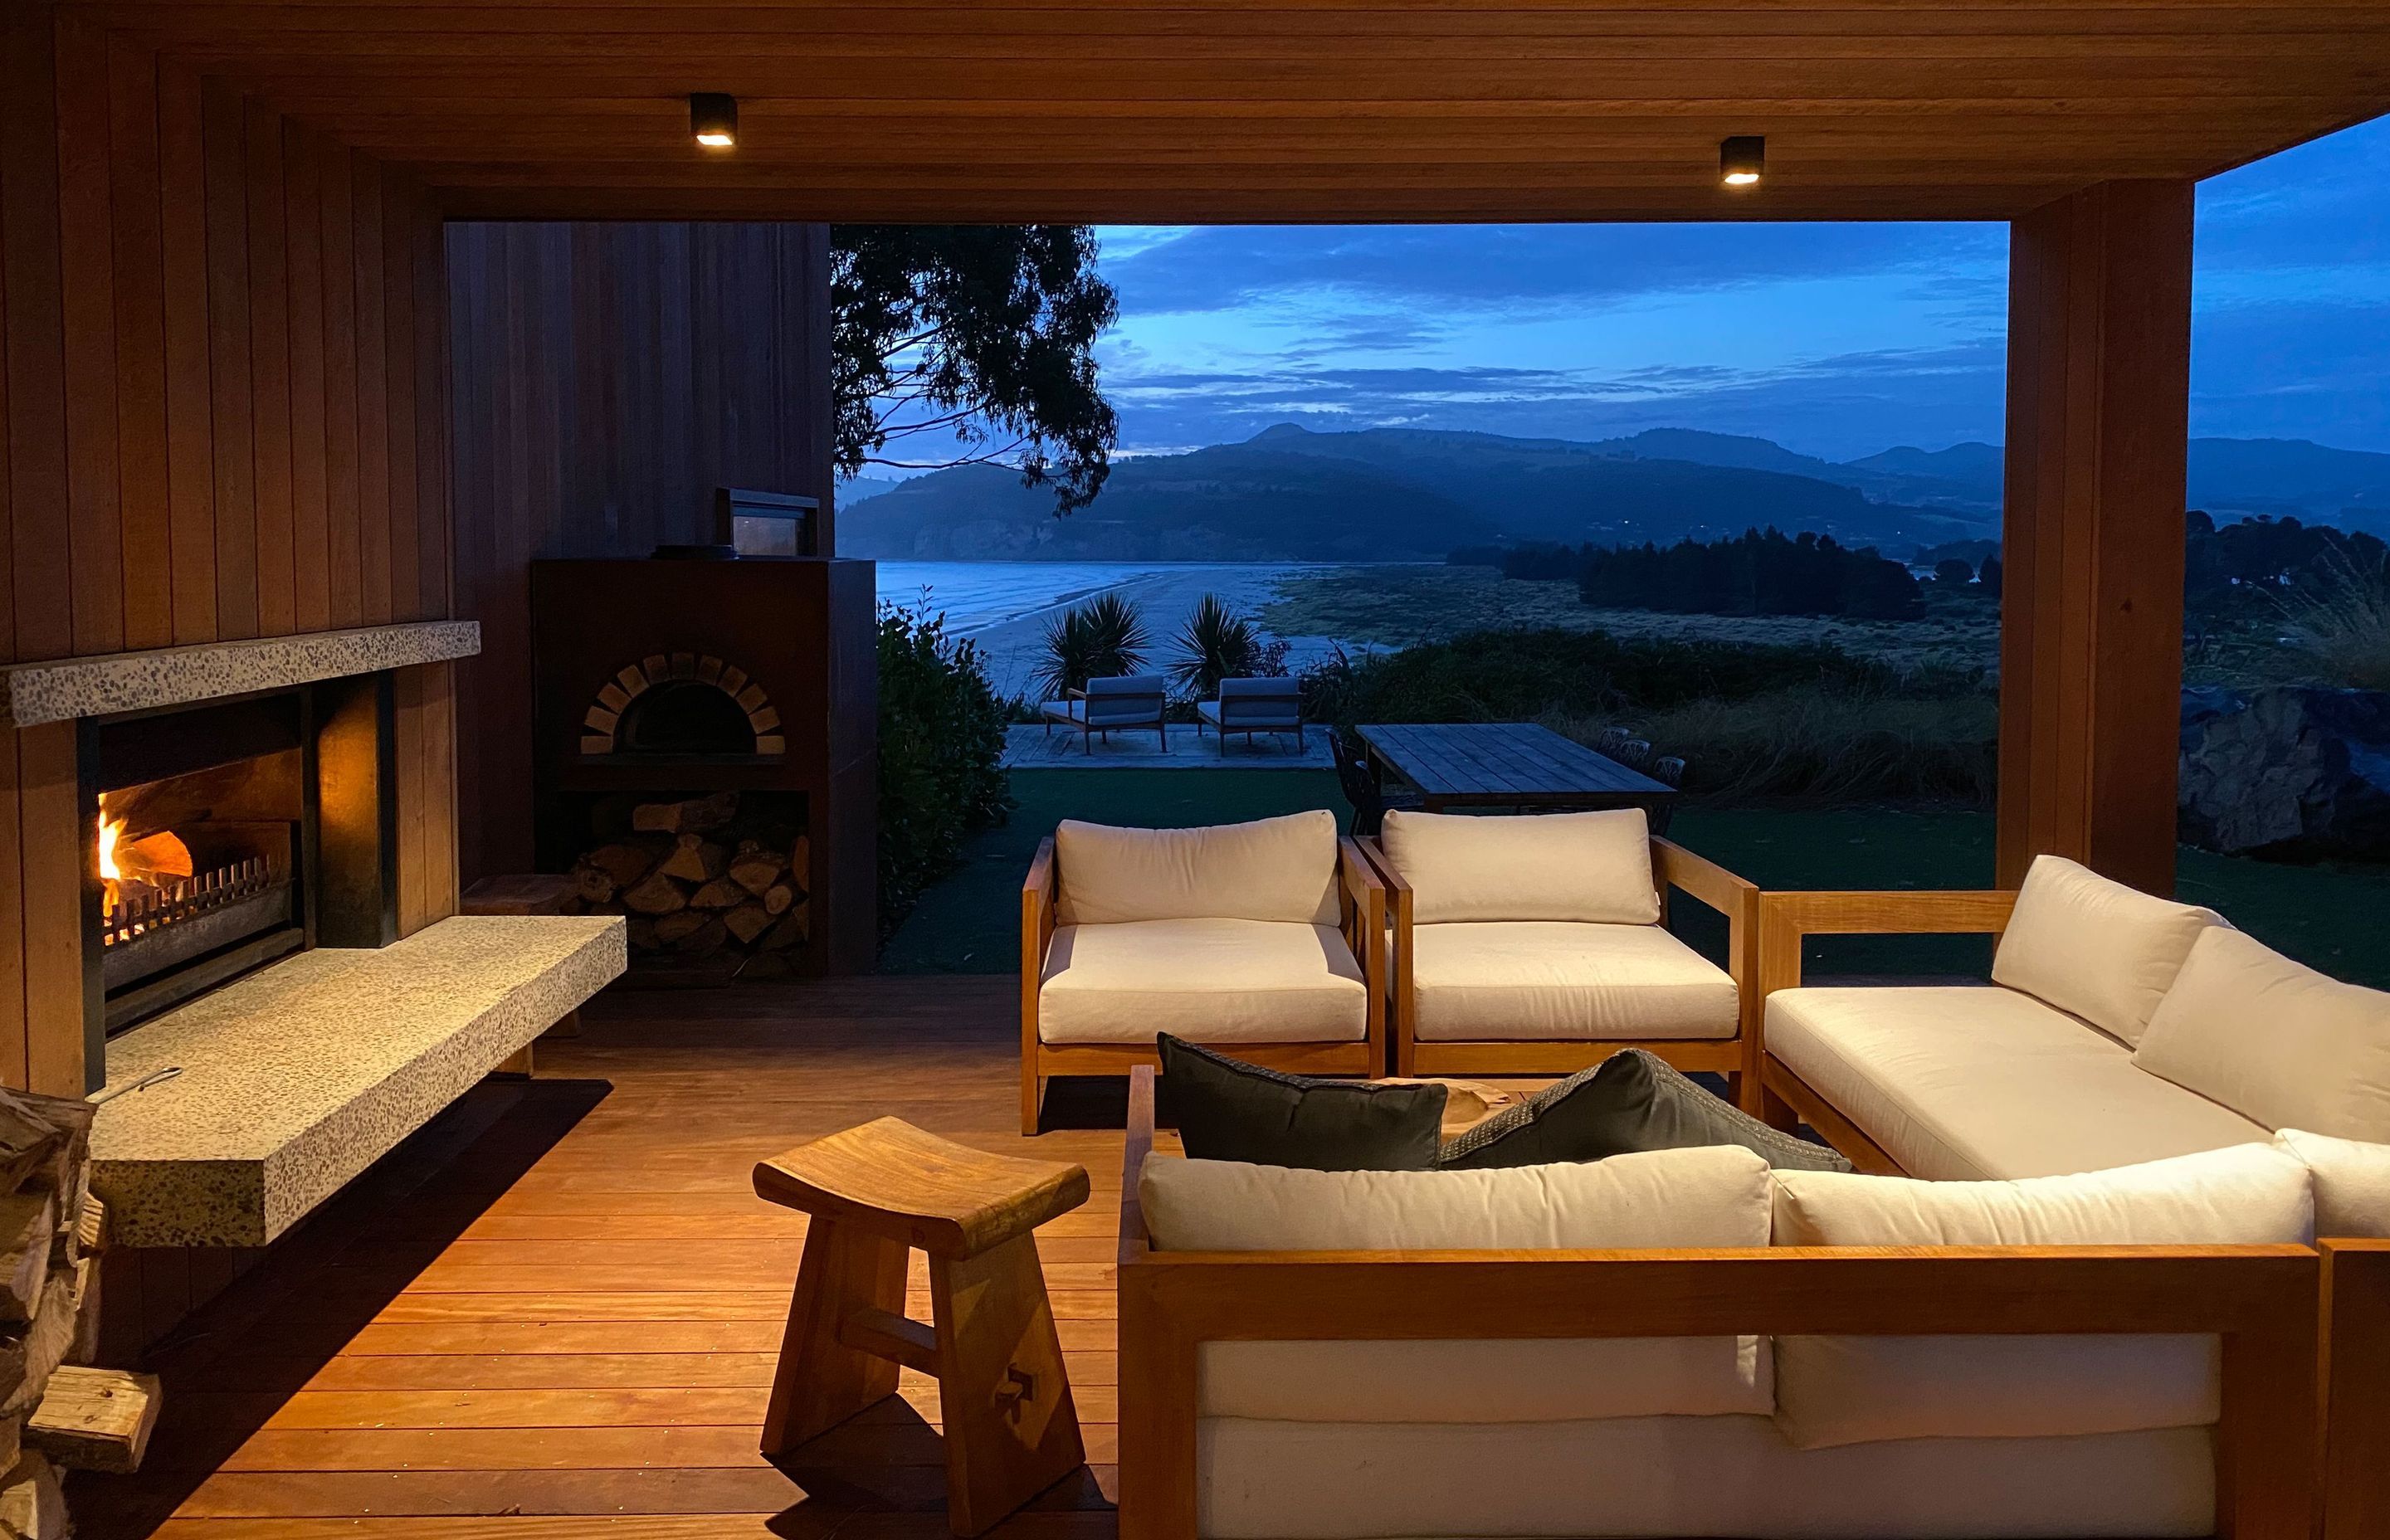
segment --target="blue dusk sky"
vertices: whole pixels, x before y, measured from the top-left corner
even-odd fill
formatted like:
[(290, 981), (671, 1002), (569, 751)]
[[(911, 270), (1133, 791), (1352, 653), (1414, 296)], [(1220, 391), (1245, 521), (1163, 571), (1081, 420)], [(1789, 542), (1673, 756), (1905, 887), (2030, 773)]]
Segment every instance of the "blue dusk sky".
[[(1928, 448), (2001, 438), (2007, 231), (1999, 225), (1789, 225), (1104, 228), (1100, 267), (1120, 291), (1121, 323), (1099, 346), (1106, 390), (1121, 412), (1124, 453), (1169, 451), (1240, 439), (1281, 420), (1325, 430), (1402, 425), (1590, 439), (1670, 425), (1769, 437), (1803, 452), (1845, 460), (1904, 443)], [(2388, 117), (2209, 180), (2199, 199), (2191, 418), (2197, 435), (2306, 438), (2339, 447), (2390, 451), (2390, 204), (2380, 177), (2390, 152)]]

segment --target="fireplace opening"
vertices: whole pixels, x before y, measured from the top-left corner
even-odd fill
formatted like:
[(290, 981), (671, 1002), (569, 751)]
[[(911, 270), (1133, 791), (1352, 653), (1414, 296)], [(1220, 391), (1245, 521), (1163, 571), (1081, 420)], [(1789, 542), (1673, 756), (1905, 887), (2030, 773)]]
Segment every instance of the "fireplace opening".
[(717, 684), (697, 679), (668, 679), (641, 692), (625, 705), (616, 729), (617, 753), (643, 755), (753, 755), (756, 751), (756, 734), (744, 706)]
[(90, 878), (96, 890), (98, 973), (107, 1031), (114, 1033), (214, 985), (307, 944), (303, 864), (309, 808), (303, 704), (293, 695), (100, 725), (95, 729), (90, 776), (96, 793)]

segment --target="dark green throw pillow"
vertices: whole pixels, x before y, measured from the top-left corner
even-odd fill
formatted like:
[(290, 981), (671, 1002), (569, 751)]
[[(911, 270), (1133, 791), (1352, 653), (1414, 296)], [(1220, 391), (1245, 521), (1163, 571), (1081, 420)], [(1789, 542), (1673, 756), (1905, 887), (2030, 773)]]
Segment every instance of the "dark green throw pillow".
[(1732, 1144), (1751, 1149), (1780, 1169), (1849, 1172), (1851, 1163), (1834, 1151), (1768, 1126), (1722, 1100), (1647, 1050), (1626, 1049), (1479, 1123), (1446, 1145), (1436, 1163), (1444, 1169), (1487, 1168), (1598, 1161), (1616, 1154)]
[(1446, 1092), (1442, 1085), (1374, 1086), (1363, 1082), (1296, 1076), (1252, 1065), (1161, 1033), (1158, 1109), (1179, 1131), (1185, 1154), (1192, 1158), (1326, 1171), (1427, 1169), (1437, 1161)]

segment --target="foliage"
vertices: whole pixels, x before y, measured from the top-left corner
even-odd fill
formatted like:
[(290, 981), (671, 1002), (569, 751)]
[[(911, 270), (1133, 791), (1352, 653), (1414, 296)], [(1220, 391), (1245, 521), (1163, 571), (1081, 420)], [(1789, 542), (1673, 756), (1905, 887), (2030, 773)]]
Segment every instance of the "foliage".
[(1060, 698), (1068, 690), (1084, 688), (1089, 679), (1123, 676), (1137, 673), (1145, 662), (1148, 632), (1140, 607), (1114, 592), (1105, 592), (1085, 605), (1074, 607), (1049, 623), (1043, 642), (1045, 656), (1032, 681), (1046, 699)]
[(1961, 558), (1947, 558), (1934, 564), (1934, 581), (1939, 586), (1955, 588), (1967, 586), (1975, 580), (1975, 568), (1972, 563)]
[(1007, 777), (1000, 765), (1005, 741), (1005, 712), (991, 687), (976, 645), (945, 635), (944, 618), (885, 604), (880, 610), (877, 651), (879, 680), (878, 815), (879, 929), (883, 941), (910, 910), (922, 890), (958, 865), (966, 840), (1004, 818), (1011, 806)]
[(2328, 552), (2300, 584), (2279, 601), (2297, 654), (2321, 682), (2345, 687), (2390, 691), (2390, 560), (2378, 557), (2366, 566), (2346, 548)]
[(1978, 569), (1977, 579), (1984, 594), (1988, 597), (1998, 598), (2003, 591), (2004, 569), (1999, 556), (1996, 551), (1984, 556)]
[(2272, 599), (2287, 595), (2331, 596), (2345, 588), (2351, 575), (2379, 571), (2390, 555), (2390, 546), (2369, 533), (2304, 524), (2295, 518), (2242, 520), (2219, 526), (2204, 511), (2193, 510), (2187, 517), (2186, 596), (2191, 610), (2212, 615), (2247, 603), (2260, 595)]
[(1223, 678), (1283, 675), (1287, 645), (1281, 640), (1266, 636), (1253, 621), (1232, 610), (1217, 595), (1201, 595), (1176, 641), (1179, 655), (1169, 670), (1171, 678), (1185, 693), (1204, 699), (1214, 696)]
[(1762, 615), (1835, 615), (1871, 620), (1907, 620), (1921, 612), (1919, 587), (1904, 565), (1882, 557), (1874, 548), (1848, 549), (1829, 536), (1805, 532), (1790, 538), (1773, 527), (1706, 545), (1688, 539), (1664, 549), (1653, 545), (1613, 549), (1587, 546), (1581, 551), (1578, 581), (1581, 597), (1589, 605), (1664, 612)]
[[(1086, 506), (1104, 485), (1117, 432), (1116, 416), (1099, 390), (1093, 343), (1117, 315), (1116, 295), (1096, 270), (1097, 242), (1091, 226), (1047, 225), (840, 225), (832, 236), (834, 454), (839, 473), (851, 477), (870, 462), (916, 469), (995, 461), (1018, 466), (1024, 486), (1052, 485), (1058, 514)], [(961, 456), (925, 460), (888, 456), (889, 446), (925, 435), (929, 443), (951, 439), (966, 451)]]

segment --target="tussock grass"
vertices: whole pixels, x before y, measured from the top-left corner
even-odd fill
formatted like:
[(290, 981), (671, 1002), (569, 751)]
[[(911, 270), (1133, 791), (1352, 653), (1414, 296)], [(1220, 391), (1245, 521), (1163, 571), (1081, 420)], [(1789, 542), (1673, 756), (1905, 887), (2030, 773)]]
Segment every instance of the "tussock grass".
[(2390, 690), (2390, 563), (2361, 566), (2344, 553), (2332, 552), (2320, 561), (2321, 580), (2319, 585), (2281, 601), (2290, 642), (2317, 682), (2354, 688)]

